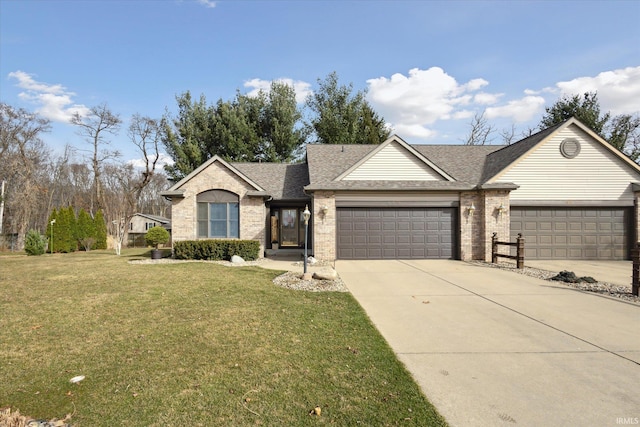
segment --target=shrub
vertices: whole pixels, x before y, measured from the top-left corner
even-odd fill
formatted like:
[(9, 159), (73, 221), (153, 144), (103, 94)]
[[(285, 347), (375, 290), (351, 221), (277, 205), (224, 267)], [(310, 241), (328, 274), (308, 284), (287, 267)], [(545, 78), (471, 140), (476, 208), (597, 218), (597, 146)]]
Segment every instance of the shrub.
[(43, 236), (38, 231), (31, 229), (27, 234), (25, 238), (25, 250), (28, 255), (40, 255), (44, 254), (46, 247), (47, 239)]
[(178, 259), (211, 260), (229, 260), (233, 255), (237, 255), (248, 261), (257, 259), (259, 254), (260, 244), (257, 240), (235, 240), (215, 239), (213, 240), (183, 241), (174, 242), (173, 246), (174, 252), (174, 256)]
[(169, 232), (164, 228), (160, 226), (155, 226), (148, 230), (145, 236), (145, 241), (148, 245), (152, 246), (157, 250), (159, 244), (163, 244), (168, 242), (170, 237)]

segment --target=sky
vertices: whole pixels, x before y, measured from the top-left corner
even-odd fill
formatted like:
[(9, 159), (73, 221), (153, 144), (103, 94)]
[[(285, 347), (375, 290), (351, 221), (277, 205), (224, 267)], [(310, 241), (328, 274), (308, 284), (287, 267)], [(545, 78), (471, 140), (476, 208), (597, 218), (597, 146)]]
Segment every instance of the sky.
[(498, 131), (515, 127), (518, 134), (538, 125), (545, 109), (563, 96), (597, 91), (602, 110), (614, 114), (640, 114), (640, 0), (580, 1), (462, 1), (379, 1), (151, 0), (0, 0), (0, 102), (35, 112), (51, 120), (53, 129), (42, 138), (58, 154), (66, 144), (82, 149), (87, 145), (68, 122), (72, 114), (104, 103), (124, 120), (121, 132), (111, 139), (111, 148), (122, 152), (124, 161), (139, 157), (125, 130), (133, 113), (156, 118), (177, 112), (176, 96), (188, 91), (194, 96), (204, 95), (209, 103), (232, 99), (237, 92), (252, 94), (278, 79), (294, 86), (300, 104), (317, 86), (317, 81), (336, 71), (341, 84), (352, 84), (355, 90), (367, 91), (367, 99), (396, 134), (411, 144), (462, 144), (475, 115), (483, 114)]

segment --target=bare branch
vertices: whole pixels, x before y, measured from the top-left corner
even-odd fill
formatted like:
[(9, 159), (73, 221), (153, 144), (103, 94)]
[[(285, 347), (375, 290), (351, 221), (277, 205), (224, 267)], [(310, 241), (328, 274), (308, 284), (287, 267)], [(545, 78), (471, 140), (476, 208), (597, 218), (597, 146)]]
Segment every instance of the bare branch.
[(470, 127), (470, 131), (466, 140), (466, 145), (485, 145), (489, 143), (494, 139), (489, 137), (494, 133), (495, 129), (488, 121), (485, 116), (485, 111), (483, 111), (479, 114), (475, 114), (469, 125)]

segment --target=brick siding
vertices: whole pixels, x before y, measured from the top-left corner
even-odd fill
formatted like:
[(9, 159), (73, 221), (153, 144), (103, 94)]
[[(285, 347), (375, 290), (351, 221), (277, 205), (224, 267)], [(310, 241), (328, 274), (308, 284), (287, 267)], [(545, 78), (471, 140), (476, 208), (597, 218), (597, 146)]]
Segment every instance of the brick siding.
[(172, 235), (173, 241), (190, 240), (197, 240), (197, 203), (196, 198), (199, 193), (214, 189), (221, 189), (235, 193), (239, 196), (240, 210), (240, 239), (260, 240), (260, 257), (264, 254), (266, 230), (266, 213), (264, 201), (261, 197), (250, 197), (245, 194), (250, 190), (255, 190), (251, 186), (219, 162), (214, 162), (183, 185), (181, 189), (185, 189), (184, 198), (173, 198), (172, 207)]

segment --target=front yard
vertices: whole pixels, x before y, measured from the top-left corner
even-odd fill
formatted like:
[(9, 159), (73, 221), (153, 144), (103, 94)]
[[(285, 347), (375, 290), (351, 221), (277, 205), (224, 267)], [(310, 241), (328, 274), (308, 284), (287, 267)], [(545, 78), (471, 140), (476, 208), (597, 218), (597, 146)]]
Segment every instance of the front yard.
[[(445, 425), (350, 294), (294, 291), (276, 287), (271, 280), (279, 273), (255, 267), (231, 268), (209, 263), (129, 264), (127, 260), (141, 256), (142, 250), (124, 252), (122, 258), (106, 252), (0, 257), (0, 408), (9, 406), (38, 419), (63, 418), (70, 413), (73, 426), (97, 426), (326, 425)], [(80, 374), (86, 378), (74, 385), (69, 380)], [(309, 415), (318, 406), (321, 415)]]

